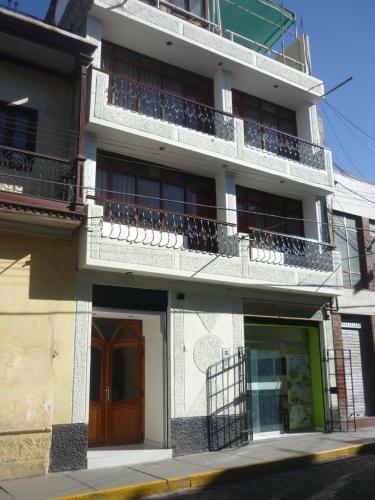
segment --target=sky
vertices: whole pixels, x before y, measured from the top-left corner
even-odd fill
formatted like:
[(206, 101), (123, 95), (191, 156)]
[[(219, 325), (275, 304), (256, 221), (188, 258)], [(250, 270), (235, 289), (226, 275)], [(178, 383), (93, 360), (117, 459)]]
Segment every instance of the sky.
[[(333, 152), (334, 162), (346, 171), (356, 176), (375, 181), (375, 38), (374, 34), (375, 20), (375, 0), (284, 0), (284, 5), (296, 14), (298, 20), (303, 19), (304, 32), (310, 36), (313, 75), (323, 80), (327, 91), (350, 76), (353, 80), (327, 97), (327, 101), (369, 135), (371, 139), (346, 124), (328, 105), (323, 103), (319, 105), (319, 114), (324, 118), (326, 144)], [(38, 16), (43, 16), (49, 4), (49, 0), (19, 0), (19, 10)], [(7, 0), (0, 0), (0, 4), (7, 4)]]

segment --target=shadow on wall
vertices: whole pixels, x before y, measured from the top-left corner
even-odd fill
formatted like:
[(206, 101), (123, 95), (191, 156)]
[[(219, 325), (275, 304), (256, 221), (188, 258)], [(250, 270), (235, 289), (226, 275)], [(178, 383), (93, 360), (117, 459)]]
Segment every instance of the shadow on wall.
[[(9, 300), (21, 302), (23, 300), (75, 301), (75, 277), (77, 265), (77, 241), (70, 241), (14, 235), (3, 235), (0, 240), (0, 290), (4, 295), (2, 302)], [(42, 310), (36, 312), (31, 308), (21, 312), (32, 314), (42, 314)], [(25, 287), (29, 289), (27, 297), (24, 291)], [(54, 306), (46, 308), (52, 313)], [(1, 314), (7, 313), (4, 309)]]
[(237, 354), (224, 358), (218, 362), (208, 367), (206, 375), (207, 391), (207, 412), (208, 416), (207, 423), (207, 430), (209, 445), (211, 451), (217, 451), (228, 448), (234, 448), (243, 446), (249, 443), (249, 406), (247, 386), (247, 369), (249, 361), (246, 355), (246, 349), (239, 351)]

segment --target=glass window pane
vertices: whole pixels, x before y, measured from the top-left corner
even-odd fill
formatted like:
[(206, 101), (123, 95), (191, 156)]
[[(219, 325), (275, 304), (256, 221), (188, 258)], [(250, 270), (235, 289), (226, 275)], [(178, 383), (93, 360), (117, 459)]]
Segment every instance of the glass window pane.
[(108, 170), (104, 169), (98, 167), (96, 170), (96, 184), (95, 184), (98, 196), (105, 196), (107, 195), (108, 185)]
[(203, 18), (205, 17), (204, 0), (190, 0), (190, 6), (191, 4), (190, 10), (192, 13), (198, 16)]
[(101, 379), (101, 357), (102, 353), (100, 349), (95, 347), (91, 347), (91, 355), (90, 378), (90, 401), (100, 401)]
[(119, 325), (119, 320), (117, 319), (103, 318), (98, 318), (96, 319), (95, 320), (95, 324), (99, 329), (103, 336), (106, 342), (110, 342), (114, 331), (117, 326)]
[(28, 135), (29, 121), (26, 117), (21, 114), (14, 116), (14, 122), (12, 119), (13, 137), (12, 146), (16, 148), (23, 149), (27, 149), (28, 143)]
[(160, 206), (160, 200), (154, 198), (160, 198), (160, 182), (150, 179), (144, 179), (139, 179), (138, 190), (139, 198), (139, 204), (152, 207), (159, 208)]
[(123, 347), (115, 349), (113, 352), (112, 365), (112, 401), (125, 400), (134, 400), (139, 398), (139, 357), (137, 348), (133, 347)]
[(6, 115), (5, 111), (0, 109), (0, 142), (1, 144), (5, 144), (5, 129)]

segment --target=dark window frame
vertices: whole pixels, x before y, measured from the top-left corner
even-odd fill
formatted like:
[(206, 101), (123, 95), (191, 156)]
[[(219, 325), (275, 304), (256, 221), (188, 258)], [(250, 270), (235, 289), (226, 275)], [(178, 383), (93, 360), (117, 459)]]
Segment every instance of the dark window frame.
[(4, 129), (4, 139), (2, 145), (18, 149), (14, 144), (14, 135), (17, 130), (15, 126), (15, 122), (18, 113), (19, 116), (22, 112), (22, 115), (27, 117), (28, 124), (27, 127), (27, 141), (26, 149), (21, 149), (30, 152), (35, 152), (36, 146), (36, 141), (38, 117), (38, 111), (35, 109), (17, 105), (13, 106), (3, 101), (0, 101), (0, 111), (5, 111), (5, 119), (4, 124), (0, 121), (0, 130)]
[[(297, 137), (297, 126), (296, 113), (295, 111), (281, 106), (271, 102), (234, 89), (232, 89), (233, 97), (233, 114), (238, 117), (246, 121), (247, 120), (257, 123), (266, 127), (272, 128), (283, 133)], [(265, 124), (264, 121), (264, 113), (275, 116), (277, 125), (273, 127)], [(259, 113), (259, 122), (246, 115), (246, 107), (248, 107)], [(282, 129), (280, 125), (281, 120), (288, 122), (293, 130), (292, 132), (287, 132)], [(265, 109), (267, 106), (271, 106), (275, 108), (276, 112), (274, 113)], [(253, 101), (254, 105), (245, 102), (246, 100)], [(286, 117), (289, 113), (290, 118)]]
[[(139, 204), (139, 198), (147, 197), (139, 192), (139, 179), (158, 181), (160, 185), (160, 198), (168, 198), (165, 195), (165, 184), (173, 185), (184, 188), (184, 203), (181, 203), (181, 209), (175, 211), (198, 218), (201, 217), (212, 219), (216, 219), (216, 209), (207, 207), (212, 207), (216, 206), (215, 180), (210, 178), (172, 169), (156, 164), (147, 164), (147, 166), (142, 165), (142, 161), (133, 158), (117, 157), (111, 155), (111, 158), (106, 157), (105, 153), (102, 154), (98, 153), (98, 157), (97, 168), (107, 172), (108, 178), (108, 186), (107, 191), (101, 190), (100, 196), (116, 199), (116, 195), (110, 192), (113, 188), (112, 177), (113, 172), (130, 176), (135, 178), (135, 187), (134, 200), (130, 203)], [(207, 206), (196, 206), (196, 215), (189, 210), (189, 202), (192, 207), (191, 197), (193, 193), (197, 194), (197, 200), (198, 204)], [(155, 207), (155, 211), (159, 208), (168, 211), (167, 202), (160, 200), (160, 207)], [(182, 200), (176, 200), (177, 203)]]
[[(251, 211), (251, 196), (256, 197), (260, 200), (259, 206), (253, 211), (263, 215), (254, 214), (254, 218), (258, 219), (262, 223), (251, 222), (251, 214), (238, 212), (238, 228), (239, 232), (248, 233), (248, 227), (252, 227), (263, 230), (300, 237), (304, 237), (303, 208), (302, 201), (277, 195), (237, 185), (236, 188), (237, 210)], [(281, 214), (273, 214), (269, 209), (272, 202), (281, 204), (282, 210)], [(283, 226), (283, 230), (280, 231), (267, 227), (278, 224)], [(295, 213), (289, 208), (294, 203), (296, 210)], [(297, 230), (291, 230), (292, 224), (299, 226)], [(291, 219), (301, 219), (296, 221), (286, 219), (288, 217)]]
[[(214, 103), (214, 93), (213, 80), (175, 66), (160, 61), (104, 40), (102, 41), (102, 52), (101, 69), (120, 76), (123, 72), (119, 68), (122, 63), (134, 67), (138, 75), (134, 78), (135, 82), (147, 85), (141, 75), (141, 71), (151, 72), (160, 77), (160, 88), (154, 89), (173, 94), (168, 87), (168, 80), (173, 80), (182, 85), (183, 91), (181, 98), (188, 100), (200, 105), (213, 107)], [(199, 96), (198, 98), (194, 97), (193, 87)], [(201, 99), (200, 96), (204, 95), (206, 91), (205, 97)]]
[[(332, 219), (333, 223), (333, 233), (334, 243), (337, 245), (336, 238), (336, 227), (339, 225), (335, 223), (335, 217), (343, 218), (345, 223), (343, 227), (341, 223), (340, 227), (345, 233), (345, 238), (347, 249), (347, 255), (341, 255), (342, 259), (346, 259), (349, 270), (344, 269), (344, 265), (341, 265), (343, 277), (348, 276), (348, 283), (344, 278), (343, 283), (344, 288), (352, 288), (359, 289), (364, 288), (364, 284), (366, 275), (363, 232), (362, 221), (361, 217), (351, 214), (334, 210)], [(348, 234), (350, 232), (355, 232), (357, 241), (358, 251), (358, 261), (359, 273), (352, 270), (352, 261), (354, 259), (350, 257), (348, 247), (349, 243)], [(346, 224), (349, 219), (355, 222), (355, 228), (351, 228)], [(354, 280), (354, 276), (357, 276), (357, 280)], [(338, 246), (337, 249), (341, 252)]]

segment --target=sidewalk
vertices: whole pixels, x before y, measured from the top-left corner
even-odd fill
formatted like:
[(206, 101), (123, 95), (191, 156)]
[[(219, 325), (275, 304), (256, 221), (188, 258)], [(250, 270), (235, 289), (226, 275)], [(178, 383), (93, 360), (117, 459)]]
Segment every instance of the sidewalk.
[(355, 433), (341, 433), (329, 434), (315, 433), (253, 442), (245, 447), (211, 453), (203, 453), (136, 465), (50, 474), (46, 476), (4, 481), (0, 481), (0, 500), (38, 500), (70, 496), (76, 500), (95, 498), (118, 499), (137, 498), (186, 488), (206, 485), (221, 481), (228, 481), (246, 477), (250, 475), (347, 456), (357, 455), (371, 449), (375, 451), (375, 428), (369, 428)]

